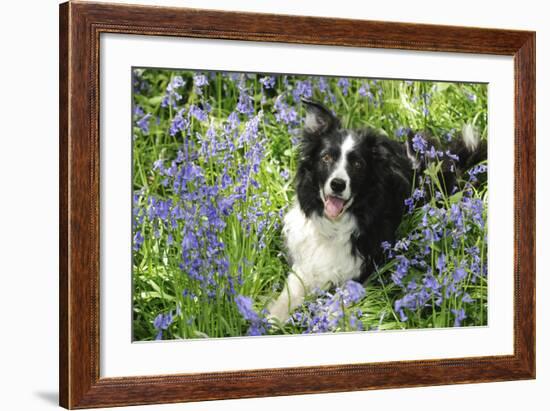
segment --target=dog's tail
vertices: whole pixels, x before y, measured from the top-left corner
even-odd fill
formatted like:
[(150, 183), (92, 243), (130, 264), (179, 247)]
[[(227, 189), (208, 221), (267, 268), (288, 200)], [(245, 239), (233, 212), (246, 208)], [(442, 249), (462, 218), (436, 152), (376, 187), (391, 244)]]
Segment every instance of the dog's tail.
[(457, 172), (462, 174), (475, 165), (487, 159), (487, 141), (480, 138), (480, 132), (471, 124), (469, 123), (464, 125), (460, 134), (459, 138), (452, 140), (448, 150), (458, 156), (456, 163)]
[(471, 124), (467, 123), (462, 128), (461, 132), (447, 144), (441, 142), (446, 138), (440, 139), (436, 138), (425, 132), (417, 133), (409, 131), (407, 140), (405, 143), (406, 153), (411, 163), (413, 169), (422, 171), (428, 166), (431, 161), (438, 159), (442, 161), (442, 176), (444, 181), (444, 185), (450, 193), (455, 186), (462, 175), (475, 165), (487, 159), (487, 140), (481, 139), (479, 131)]

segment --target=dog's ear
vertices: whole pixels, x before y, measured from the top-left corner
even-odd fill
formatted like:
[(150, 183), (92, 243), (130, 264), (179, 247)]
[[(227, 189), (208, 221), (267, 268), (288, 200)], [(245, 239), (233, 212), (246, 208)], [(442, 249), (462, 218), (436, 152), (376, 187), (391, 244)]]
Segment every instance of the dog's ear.
[(311, 135), (320, 135), (340, 126), (339, 120), (327, 108), (320, 104), (306, 99), (302, 99), (302, 103), (304, 104), (306, 111), (306, 116), (304, 122), (304, 133)]

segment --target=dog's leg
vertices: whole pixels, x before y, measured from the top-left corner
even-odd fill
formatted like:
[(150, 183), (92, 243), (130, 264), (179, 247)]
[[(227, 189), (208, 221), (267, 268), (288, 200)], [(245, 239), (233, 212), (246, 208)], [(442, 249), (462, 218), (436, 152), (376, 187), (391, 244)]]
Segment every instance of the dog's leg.
[(306, 286), (300, 276), (292, 272), (291, 272), (281, 293), (277, 299), (272, 303), (268, 309), (269, 313), (269, 317), (277, 320), (283, 323), (288, 319), (293, 310), (300, 306), (303, 303), (306, 292)]

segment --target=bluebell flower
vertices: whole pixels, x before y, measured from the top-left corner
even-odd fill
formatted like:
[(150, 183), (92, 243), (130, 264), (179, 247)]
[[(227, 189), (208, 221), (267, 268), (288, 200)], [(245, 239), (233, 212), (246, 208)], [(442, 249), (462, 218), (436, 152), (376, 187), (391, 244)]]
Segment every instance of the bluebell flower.
[(470, 303), (474, 302), (474, 300), (468, 293), (464, 293), (461, 299), (463, 303)]
[(198, 248), (199, 245), (197, 237), (194, 232), (190, 230), (186, 230), (186, 231), (183, 237), (182, 244), (182, 248), (184, 252), (189, 250), (193, 250)]
[(459, 156), (450, 152), (451, 151), (447, 150), (445, 152), (446, 156), (455, 161), (459, 161)]
[[(352, 330), (363, 331), (364, 327), (362, 322), (359, 320), (360, 314), (357, 316), (354, 312), (349, 315), (349, 323), (350, 327)], [(360, 313), (360, 309), (359, 312)]]
[(251, 298), (241, 295), (237, 295), (235, 298), (235, 303), (239, 312), (244, 319), (250, 322), (250, 325), (248, 329), (247, 334), (251, 336), (255, 336), (262, 335), (266, 333), (269, 325), (265, 317), (266, 312), (264, 310), (262, 317), (254, 310)]
[(436, 267), (440, 274), (445, 270), (446, 266), (446, 257), (444, 254), (440, 254), (437, 259), (436, 266)]
[(253, 304), (251, 298), (243, 295), (239, 295), (235, 297), (235, 302), (238, 310), (245, 320), (250, 321), (255, 321), (259, 319), (258, 314), (254, 310), (252, 304)]
[(425, 191), (421, 188), (416, 188), (413, 193), (412, 198), (417, 201), (425, 197)]
[(274, 88), (276, 81), (275, 77), (273, 76), (267, 76), (263, 77), (258, 81), (262, 84), (265, 89), (270, 89)]
[(227, 121), (228, 121), (226, 129), (225, 128), (226, 133), (236, 130), (240, 122), (237, 112), (234, 111), (228, 116)]
[(455, 317), (454, 324), (453, 326), (455, 327), (459, 327), (462, 325), (463, 319), (464, 321), (467, 317), (467, 316), (464, 309), (458, 309), (460, 310), (452, 309), (452, 312)]
[(133, 241), (133, 249), (134, 251), (138, 251), (143, 243), (144, 239), (143, 235), (141, 231), (137, 231), (134, 236)]
[(153, 325), (157, 331), (157, 333), (155, 339), (157, 340), (161, 340), (163, 335), (163, 330), (167, 330), (172, 323), (174, 318), (171, 310), (169, 313), (165, 314), (161, 313), (157, 315), (153, 322)]
[(173, 136), (178, 132), (187, 130), (189, 126), (189, 121), (185, 116), (184, 118), (185, 108), (182, 108), (182, 109), (178, 111), (176, 115), (172, 121), (169, 131), (171, 136)]
[(349, 89), (350, 83), (348, 78), (339, 78), (337, 84), (338, 86), (341, 90), (343, 95), (346, 96), (348, 95), (348, 91)]
[(302, 98), (311, 99), (313, 95), (313, 86), (310, 80), (297, 80), (292, 91), (293, 99), (297, 104)]
[(249, 95), (247, 90), (244, 87), (239, 90), (240, 91), (236, 109), (237, 112), (250, 116), (254, 115), (254, 101), (251, 95)]
[(198, 120), (202, 122), (206, 121), (208, 119), (208, 115), (206, 111), (195, 105), (190, 105), (189, 108), (189, 115), (192, 116)]
[(477, 180), (477, 175), (479, 174), (486, 173), (487, 171), (487, 165), (483, 164), (480, 164), (473, 167), (468, 171), (469, 177), (469, 181), (472, 182), (476, 182)]
[(395, 131), (395, 136), (400, 139), (406, 138), (409, 132), (410, 132), (410, 128), (399, 126)]
[(317, 82), (317, 86), (320, 92), (323, 93), (327, 92), (329, 89), (329, 85), (325, 77), (318, 77)]
[(145, 113), (141, 107), (142, 106), (136, 105), (135, 105), (133, 113), (134, 117), (140, 117), (144, 115)]
[(314, 290), (313, 294), (317, 295), (316, 300), (306, 303), (301, 310), (297, 311), (292, 315), (290, 320), (294, 325), (298, 325), (304, 328), (304, 333), (319, 333), (335, 331), (343, 329), (360, 330), (364, 329), (362, 323), (359, 319), (362, 315), (361, 310), (351, 308), (353, 304), (358, 302), (365, 296), (365, 291), (362, 285), (354, 281), (348, 281), (340, 287), (338, 287), (332, 292), (328, 291)]
[(408, 316), (407, 316), (402, 308), (401, 308), (398, 310), (397, 311), (400, 317), (400, 321), (404, 322), (408, 321)]
[(207, 77), (203, 74), (194, 74), (193, 77), (193, 81), (195, 89), (195, 91), (197, 95), (201, 95), (204, 93), (203, 92), (202, 88), (207, 85), (208, 85), (208, 81)]
[(436, 150), (434, 146), (433, 145), (429, 147), (431, 148), (425, 152), (426, 156), (431, 159), (441, 158), (443, 156), (443, 152)]
[(391, 246), (391, 244), (387, 241), (383, 241), (381, 244), (382, 249), (385, 251), (386, 251), (390, 250)]
[(408, 259), (403, 255), (399, 255), (396, 257), (398, 262), (395, 270), (391, 277), (393, 282), (397, 285), (403, 286), (402, 280), (407, 274), (409, 269), (410, 263), (409, 259)]
[(365, 290), (363, 286), (359, 283), (355, 281), (349, 280), (344, 285), (341, 289), (340, 292), (342, 296), (343, 301), (346, 306), (352, 303), (355, 303), (361, 300), (365, 295)]
[(425, 287), (430, 289), (435, 290), (439, 289), (439, 285), (436, 279), (433, 275), (428, 275), (423, 278), (423, 283)]
[(454, 204), (451, 205), (450, 216), (450, 220), (454, 223), (456, 227), (461, 227), (463, 224), (463, 218), (462, 211), (459, 206), (460, 205)]
[(403, 238), (401, 239), (400, 239), (395, 243), (394, 250), (397, 251), (407, 251), (410, 245), (411, 240), (407, 238)]
[(274, 107), (275, 115), (276, 120), (283, 123), (288, 125), (297, 124), (298, 120), (298, 115), (295, 109), (284, 102), (283, 95), (280, 95), (275, 101)]
[(467, 274), (466, 270), (465, 269), (461, 267), (457, 267), (453, 272), (453, 279), (455, 282), (459, 282), (466, 278)]
[(456, 133), (456, 129), (451, 129), (451, 130), (444, 134), (444, 137), (447, 142), (451, 142), (454, 137), (455, 133)]
[(223, 198), (218, 201), (218, 206), (222, 215), (226, 216), (229, 216), (233, 210), (233, 206), (236, 200), (236, 196), (232, 195), (227, 197)]
[(175, 76), (169, 83), (167, 86), (165, 95), (161, 103), (161, 107), (166, 107), (171, 106), (175, 108), (178, 101), (182, 100), (182, 95), (178, 93), (177, 89), (178, 89), (184, 86), (185, 82), (181, 76)]
[(473, 102), (475, 102), (477, 99), (477, 95), (473, 93), (466, 91), (466, 95), (469, 100)]
[(406, 205), (407, 207), (408, 213), (410, 214), (413, 212), (414, 208), (414, 199), (412, 198), (408, 198), (404, 200), (405, 207)]
[(427, 141), (419, 134), (415, 134), (412, 140), (412, 146), (413, 150), (422, 154), (426, 151), (427, 147)]
[(142, 132), (144, 134), (149, 134), (149, 126), (150, 120), (152, 116), (149, 112), (147, 114), (137, 121), (136, 123), (139, 128)]

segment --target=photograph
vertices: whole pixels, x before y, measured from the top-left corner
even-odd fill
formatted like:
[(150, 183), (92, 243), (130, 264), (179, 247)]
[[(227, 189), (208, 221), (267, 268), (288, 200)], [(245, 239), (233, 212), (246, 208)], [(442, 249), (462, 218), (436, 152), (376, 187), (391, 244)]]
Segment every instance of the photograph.
[(179, 68), (133, 67), (131, 71), (132, 117), (132, 340), (141, 341), (264, 336), (488, 326), (487, 254), (488, 171), (487, 154), (488, 95), (486, 83), (443, 82), (420, 79), (360, 78), (299, 74), (203, 71)]

